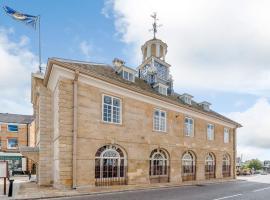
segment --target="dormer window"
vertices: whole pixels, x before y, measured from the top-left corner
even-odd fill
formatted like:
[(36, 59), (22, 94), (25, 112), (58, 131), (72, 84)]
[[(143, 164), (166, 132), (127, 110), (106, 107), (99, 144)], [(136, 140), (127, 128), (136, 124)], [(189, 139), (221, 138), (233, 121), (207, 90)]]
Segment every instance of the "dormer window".
[(193, 96), (185, 93), (185, 94), (182, 95), (181, 99), (187, 104), (191, 105), (192, 104), (192, 100)]
[(205, 102), (201, 102), (199, 105), (204, 109), (202, 110), (209, 111), (210, 111), (210, 107), (211, 103), (204, 101)]
[(157, 91), (161, 94), (167, 96), (167, 94), (168, 86), (166, 85), (160, 84), (162, 83), (158, 83), (154, 85), (154, 89), (156, 89), (156, 91)]
[(124, 79), (130, 81), (134, 82), (134, 74), (126, 71), (124, 70), (123, 69), (122, 75)]
[(113, 61), (113, 65), (116, 72), (124, 79), (128, 81), (135, 82), (135, 78), (136, 70), (133, 69), (124, 65), (125, 63), (125, 62), (119, 59), (114, 59)]

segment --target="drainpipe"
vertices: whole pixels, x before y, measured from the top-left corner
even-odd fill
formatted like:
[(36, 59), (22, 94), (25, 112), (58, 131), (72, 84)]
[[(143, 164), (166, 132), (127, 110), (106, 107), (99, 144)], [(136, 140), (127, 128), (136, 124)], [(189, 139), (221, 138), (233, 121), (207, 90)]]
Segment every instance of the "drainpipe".
[(76, 70), (75, 72), (75, 76), (73, 82), (73, 150), (72, 154), (73, 162), (72, 167), (73, 170), (72, 175), (72, 188), (75, 189), (76, 189), (77, 185), (77, 148), (77, 133), (78, 123), (77, 119), (78, 107), (78, 81), (79, 71)]
[(233, 153), (234, 155), (233, 156), (234, 160), (233, 165), (234, 163), (233, 168), (233, 178), (236, 179), (236, 166), (237, 150), (237, 126), (233, 131), (233, 143), (234, 141), (233, 146), (234, 150), (233, 148)]
[[(27, 143), (26, 145), (28, 148), (29, 144), (29, 125), (27, 122), (26, 126), (27, 124)], [(29, 166), (28, 168), (29, 162), (28, 158), (26, 158), (26, 159), (26, 169), (29, 173)]]

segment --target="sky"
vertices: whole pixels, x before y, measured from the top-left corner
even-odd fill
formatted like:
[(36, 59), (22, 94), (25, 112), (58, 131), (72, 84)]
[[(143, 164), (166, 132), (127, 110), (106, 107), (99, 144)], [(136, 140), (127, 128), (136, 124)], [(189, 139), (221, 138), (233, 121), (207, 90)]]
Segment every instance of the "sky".
[[(168, 44), (168, 52), (165, 60), (171, 65), (171, 71), (174, 81), (174, 90), (179, 93), (189, 93), (194, 96), (194, 100), (200, 102), (205, 100), (212, 103), (212, 109), (235, 120), (244, 126), (238, 130), (238, 155), (242, 155), (243, 159), (258, 158), (262, 160), (270, 159), (270, 26), (269, 1), (265, 0), (258, 1), (252, 0), (191, 0), (187, 1), (181, 0), (91, 0), (38, 0), (1, 0), (0, 7), (7, 5), (14, 9), (28, 14), (41, 16), (42, 63), (45, 69), (48, 58), (55, 57), (111, 64), (112, 60), (116, 57), (125, 61), (127, 66), (135, 68), (142, 62), (140, 46), (153, 37), (150, 31), (152, 22), (150, 15), (156, 11), (161, 25), (156, 36)], [(12, 19), (0, 9), (0, 112), (27, 114), (32, 114), (32, 108), (30, 100), (31, 78), (31, 72), (38, 71), (38, 32), (23, 24)]]

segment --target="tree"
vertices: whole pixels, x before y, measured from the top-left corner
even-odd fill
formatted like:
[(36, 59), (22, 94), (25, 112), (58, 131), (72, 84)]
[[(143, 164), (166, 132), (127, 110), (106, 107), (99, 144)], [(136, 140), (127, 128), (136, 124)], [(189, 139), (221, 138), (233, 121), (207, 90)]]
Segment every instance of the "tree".
[(262, 169), (263, 166), (260, 160), (256, 159), (253, 159), (249, 161), (247, 166), (249, 167), (247, 168), (258, 170)]

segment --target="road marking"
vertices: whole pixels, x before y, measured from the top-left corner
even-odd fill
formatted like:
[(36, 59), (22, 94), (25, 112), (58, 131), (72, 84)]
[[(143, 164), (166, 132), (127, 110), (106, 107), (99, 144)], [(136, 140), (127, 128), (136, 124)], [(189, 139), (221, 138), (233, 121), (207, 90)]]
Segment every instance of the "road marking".
[(258, 190), (254, 190), (251, 192), (257, 192), (265, 190), (270, 189), (270, 187), (265, 187), (267, 188), (256, 189)]
[(214, 199), (212, 200), (219, 200), (231, 198), (243, 195), (244, 194), (235, 194), (237, 195), (227, 196), (223, 197)]

